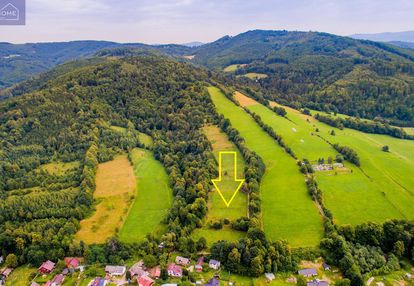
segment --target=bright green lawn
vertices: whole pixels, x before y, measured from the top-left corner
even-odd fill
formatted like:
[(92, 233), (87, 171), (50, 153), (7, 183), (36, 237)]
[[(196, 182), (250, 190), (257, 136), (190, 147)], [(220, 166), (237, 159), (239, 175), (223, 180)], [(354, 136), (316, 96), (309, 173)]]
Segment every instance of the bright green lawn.
[(143, 238), (149, 233), (160, 233), (163, 229), (160, 223), (165, 216), (172, 203), (172, 191), (168, 184), (168, 177), (161, 163), (154, 159), (152, 152), (146, 150), (135, 148), (131, 153), (132, 160), (137, 181), (137, 194), (134, 202), (128, 214), (128, 216), (119, 234), (122, 241), (129, 242), (136, 242)]
[(152, 147), (153, 145), (153, 141), (152, 137), (151, 137), (148, 135), (144, 133), (139, 132), (139, 138), (140, 142), (144, 144), (144, 145), (148, 147)]
[[(206, 219), (206, 224), (200, 229), (195, 230), (193, 236), (197, 239), (200, 237), (205, 237), (209, 246), (216, 241), (224, 239), (230, 241), (235, 241), (244, 236), (245, 233), (233, 230), (228, 225), (220, 230), (209, 229), (208, 222), (226, 218), (233, 221), (240, 217), (247, 216), (247, 195), (239, 191), (233, 200), (229, 207), (227, 207), (218, 193), (214, 188), (209, 194), (208, 207), (208, 211)], [(219, 157), (219, 152), (236, 152), (237, 156), (237, 179), (244, 179), (244, 171), (245, 163), (240, 153), (235, 145), (228, 139), (227, 135), (216, 126), (211, 125), (203, 127), (204, 132), (212, 145), (214, 157), (218, 163)], [(235, 188), (238, 186), (234, 184), (234, 159), (233, 155), (225, 154), (222, 157), (222, 175), (223, 183), (219, 185), (226, 200), (229, 201), (234, 193)]]
[(299, 171), (295, 161), (266, 133), (262, 130), (246, 112), (226, 98), (217, 88), (209, 87), (209, 91), (213, 101), (218, 111), (231, 121), (232, 126), (237, 129), (246, 141), (246, 146), (253, 151), (254, 151), (263, 159), (266, 166), (266, 172), (263, 178), (260, 189), (260, 193), (262, 201), (263, 219), (263, 228), (269, 238), (273, 240), (280, 239), (287, 239), (292, 246), (314, 246), (318, 244), (323, 232), (322, 227), (322, 221), (317, 209), (307, 192), (303, 176)]
[[(414, 218), (414, 178), (412, 174), (414, 167), (414, 141), (402, 140), (384, 135), (369, 134), (350, 129), (340, 130), (319, 122), (313, 118), (305, 115), (296, 110), (286, 108), (288, 113), (287, 117), (290, 121), (275, 114), (260, 104), (247, 107), (260, 115), (265, 122), (273, 127), (277, 133), (281, 134), (285, 141), (300, 158), (307, 158), (311, 160), (315, 160), (320, 157), (334, 156), (336, 152), (330, 145), (314, 136), (316, 127), (321, 131), (316, 133), (332, 142), (348, 146), (356, 150), (361, 159), (362, 170), (347, 162), (345, 166), (353, 171), (336, 175), (334, 173), (316, 172), (316, 179), (324, 194), (323, 198), (327, 206), (333, 213), (335, 221), (340, 224), (359, 224), (367, 221), (382, 222), (387, 219), (394, 218)], [(381, 151), (381, 147), (388, 144), (391, 152), (387, 153)], [(328, 134), (333, 129), (335, 130), (336, 136)]]
[(236, 71), (239, 65), (237, 64), (232, 64), (234, 65), (230, 65), (223, 69), (225, 70), (222, 71), (227, 72), (232, 72)]
[(261, 73), (248, 73), (243, 75), (241, 75), (246, 77), (253, 80), (266, 78), (269, 77), (265, 74)]

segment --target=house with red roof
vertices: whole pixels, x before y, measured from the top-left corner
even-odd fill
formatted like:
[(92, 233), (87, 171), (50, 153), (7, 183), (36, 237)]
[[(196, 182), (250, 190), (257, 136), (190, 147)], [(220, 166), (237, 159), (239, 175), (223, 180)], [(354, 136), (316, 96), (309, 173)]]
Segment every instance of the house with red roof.
[(198, 257), (197, 264), (196, 263), (195, 268), (196, 272), (202, 272), (203, 270), (204, 257), (200, 257), (199, 259)]
[(53, 278), (51, 282), (51, 286), (61, 286), (63, 282), (64, 278), (64, 275), (62, 274), (58, 274), (60, 275), (57, 275)]
[(71, 268), (75, 269), (78, 268), (81, 262), (81, 258), (75, 257), (65, 257), (64, 260), (65, 263), (67, 268)]
[(137, 281), (138, 281), (138, 285), (141, 286), (151, 286), (153, 285), (155, 281), (150, 278), (151, 277), (146, 276), (143, 276), (139, 277)]
[(182, 271), (183, 273), (181, 266), (174, 264), (176, 263), (170, 263), (167, 270), (168, 271), (168, 275), (174, 277), (182, 277)]
[(161, 268), (160, 266), (156, 266), (148, 270), (149, 274), (152, 278), (157, 279), (160, 277), (161, 273)]
[(47, 274), (52, 272), (55, 266), (55, 263), (49, 260), (45, 262), (38, 268), (39, 273)]

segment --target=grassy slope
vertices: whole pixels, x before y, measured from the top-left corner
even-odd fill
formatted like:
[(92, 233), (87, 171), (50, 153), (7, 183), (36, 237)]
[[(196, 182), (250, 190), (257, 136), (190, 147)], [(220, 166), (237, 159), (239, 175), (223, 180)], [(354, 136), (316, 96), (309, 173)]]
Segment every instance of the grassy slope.
[(10, 275), (7, 280), (5, 284), (5, 286), (25, 286), (29, 285), (30, 281), (29, 279), (32, 273), (36, 272), (37, 269), (26, 265), (25, 265), (15, 269)]
[(119, 235), (121, 240), (127, 242), (136, 242), (143, 238), (149, 233), (160, 233), (162, 230), (162, 226), (160, 223), (165, 216), (172, 202), (172, 192), (168, 184), (168, 177), (161, 163), (157, 161), (153, 158), (152, 152), (146, 150), (135, 148), (131, 153), (132, 160), (134, 168), (134, 172), (137, 179), (137, 193), (136, 198), (130, 210), (123, 226), (120, 231)]
[(234, 127), (239, 130), (241, 136), (245, 138), (247, 147), (256, 152), (264, 161), (266, 165), (266, 172), (263, 178), (260, 189), (262, 202), (263, 216), (263, 224), (264, 230), (269, 238), (274, 240), (279, 239), (286, 239), (290, 242), (292, 246), (312, 246), (317, 245), (322, 235), (322, 222), (316, 207), (307, 193), (303, 176), (299, 173), (298, 168), (294, 160), (287, 155), (282, 148), (255, 123), (251, 117), (225, 97), (217, 88), (210, 87), (209, 91), (213, 101), (217, 108), (218, 112), (223, 114), (229, 119)]
[[(238, 193), (229, 207), (226, 207), (217, 191), (213, 190), (209, 195), (208, 206), (209, 210), (207, 215), (206, 222), (213, 221), (220, 219), (226, 218), (233, 220), (247, 215), (247, 196), (242, 193)], [(237, 148), (217, 126), (212, 125), (204, 127), (204, 132), (208, 138), (212, 145), (214, 156), (218, 162), (220, 151), (235, 151), (237, 154), (237, 178), (244, 178), (244, 170), (245, 164), (243, 158)], [(209, 245), (219, 240), (224, 239), (230, 241), (235, 241), (243, 236), (243, 232), (234, 231), (230, 227), (226, 226), (221, 230), (213, 230), (206, 225), (202, 228), (196, 230), (193, 234), (195, 238), (204, 237), (206, 238)], [(227, 173), (227, 177), (233, 177), (230, 167), (234, 160), (224, 155), (223, 160), (229, 161), (223, 164), (223, 171)], [(225, 199), (231, 197), (232, 193), (224, 193)]]
[[(349, 129), (339, 130), (317, 121), (313, 118), (305, 115), (294, 109), (286, 108), (288, 112), (287, 116), (291, 121), (276, 115), (264, 106), (258, 104), (248, 106), (248, 108), (260, 115), (264, 121), (275, 129), (300, 158), (306, 158), (310, 160), (315, 160), (320, 157), (326, 158), (330, 155), (334, 157), (337, 152), (328, 144), (319, 138), (311, 134), (317, 127), (320, 131), (318, 134), (334, 143), (348, 146), (356, 150), (361, 158), (363, 172), (351, 164), (346, 163), (347, 168), (351, 169), (353, 173), (338, 174), (319, 172), (315, 176), (324, 194), (324, 199), (328, 208), (332, 210), (336, 221), (341, 224), (357, 224), (367, 221), (380, 222), (390, 218), (414, 218), (414, 200), (414, 180), (410, 174), (414, 168), (414, 141), (402, 140), (383, 135), (368, 134)], [(389, 145), (392, 153), (385, 153), (380, 150), (383, 145)], [(335, 129), (336, 136), (328, 135), (331, 129)]]
[(85, 220), (81, 221), (81, 228), (76, 235), (76, 239), (84, 241), (86, 243), (103, 243), (106, 239), (115, 234), (122, 225), (123, 218), (130, 206), (135, 190), (135, 179), (132, 167), (129, 162), (126, 155), (121, 155), (116, 157), (111, 161), (105, 163), (99, 164), (96, 179), (96, 189), (94, 193), (94, 197), (99, 202), (93, 215)]

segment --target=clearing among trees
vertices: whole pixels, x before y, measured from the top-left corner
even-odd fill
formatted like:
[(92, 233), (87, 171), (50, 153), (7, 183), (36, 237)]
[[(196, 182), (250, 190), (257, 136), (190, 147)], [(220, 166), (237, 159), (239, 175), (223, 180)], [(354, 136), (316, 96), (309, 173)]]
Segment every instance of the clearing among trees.
[(76, 240), (81, 240), (88, 244), (97, 243), (103, 243), (108, 238), (116, 234), (123, 223), (123, 218), (126, 214), (133, 199), (135, 193), (136, 181), (132, 167), (126, 155), (119, 155), (111, 161), (105, 163), (99, 164), (96, 176), (96, 189), (94, 193), (94, 197), (98, 202), (96, 206), (96, 210), (92, 216), (80, 222), (81, 227), (79, 231), (76, 235)]
[(172, 191), (169, 185), (169, 179), (164, 168), (160, 162), (154, 159), (152, 151), (136, 148), (131, 151), (130, 157), (133, 163), (133, 171), (137, 180), (136, 185), (137, 190), (134, 201), (129, 211), (125, 222), (120, 230), (119, 235), (120, 239), (125, 242), (135, 242), (139, 241), (149, 233), (161, 234), (164, 229), (161, 223), (165, 217), (172, 203)]
[[(234, 241), (244, 236), (244, 233), (239, 231), (233, 230), (229, 224), (228, 225), (222, 224), (225, 219), (233, 221), (241, 217), (247, 217), (247, 195), (241, 191), (237, 194), (229, 207), (226, 206), (215, 188), (209, 194), (208, 207), (208, 211), (204, 226), (200, 229), (196, 229), (194, 232), (194, 237), (198, 239), (200, 237), (205, 237), (209, 245), (219, 240), (224, 239), (231, 241)], [(237, 178), (244, 178), (244, 171), (245, 163), (237, 147), (230, 141), (225, 133), (220, 130), (220, 128), (214, 125), (208, 125), (203, 128), (204, 132), (212, 145), (213, 153), (217, 162), (219, 159), (219, 152), (228, 151), (234, 151), (237, 155)], [(224, 160), (228, 159), (232, 162), (223, 163), (223, 170), (224, 176), (233, 177), (233, 174), (229, 167), (233, 161), (231, 160), (234, 158), (224, 158)], [(223, 225), (221, 229), (214, 229), (211, 224), (219, 222)], [(223, 194), (227, 198), (233, 194)]]

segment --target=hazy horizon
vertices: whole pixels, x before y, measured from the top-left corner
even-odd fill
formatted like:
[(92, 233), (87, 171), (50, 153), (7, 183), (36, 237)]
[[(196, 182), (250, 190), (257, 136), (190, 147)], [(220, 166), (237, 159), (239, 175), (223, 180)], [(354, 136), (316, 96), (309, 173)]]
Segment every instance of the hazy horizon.
[(356, 34), (363, 34), (410, 31), (414, 29), (414, 1), (398, 0), (391, 2), (383, 0), (375, 1), (371, 0), (359, 1), (299, 0), (290, 2), (265, 0), (260, 1), (212, 0), (208, 1), (194, 0), (163, 0), (154, 2), (148, 0), (115, 2), (111, 0), (26, 0), (26, 26), (0, 26), (0, 41), (15, 43), (72, 41), (77, 40), (101, 40), (125, 43), (137, 42), (150, 44), (185, 43), (197, 41), (210, 42), (226, 35), (235, 35), (250, 30), (260, 29), (267, 30), (320, 31), (345, 36)]

